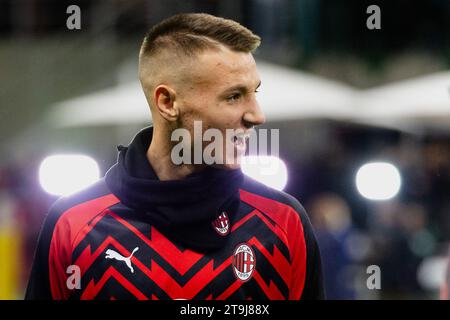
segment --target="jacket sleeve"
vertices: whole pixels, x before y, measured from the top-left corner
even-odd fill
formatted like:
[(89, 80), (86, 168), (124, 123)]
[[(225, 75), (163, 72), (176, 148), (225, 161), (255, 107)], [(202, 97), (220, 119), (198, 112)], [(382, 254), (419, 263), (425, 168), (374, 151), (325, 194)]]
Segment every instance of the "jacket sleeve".
[(303, 208), (301, 215), (307, 252), (306, 275), (305, 283), (302, 295), (302, 299), (306, 300), (317, 299), (321, 300), (325, 299), (325, 293), (323, 281), (322, 266), (320, 251), (311, 223), (306, 213)]
[[(300, 217), (299, 223), (301, 224), (295, 233), (296, 240), (300, 241), (297, 243), (304, 243), (304, 250), (298, 244), (295, 249), (296, 253), (294, 257), (294, 268), (299, 269), (294, 272), (294, 280), (296, 283), (296, 287), (301, 286), (303, 281), (303, 287), (301, 295), (301, 300), (320, 300), (325, 299), (325, 293), (323, 281), (322, 266), (320, 251), (318, 245), (313, 229), (306, 211), (303, 207), (294, 197), (290, 196), (292, 206)], [(300, 270), (306, 265), (306, 271), (301, 271)], [(301, 263), (302, 259), (306, 259), (306, 263)], [(304, 239), (299, 239), (298, 237), (302, 237)], [(306, 251), (306, 255), (302, 253)], [(304, 277), (301, 275), (304, 272)]]
[[(38, 242), (26, 291), (25, 296), (25, 300), (48, 300), (55, 299), (55, 288), (63, 286), (65, 282), (65, 270), (63, 257), (51, 254), (51, 247), (62, 247), (60, 236), (57, 231), (57, 223), (61, 215), (61, 210), (57, 209), (58, 200), (50, 209), (45, 219), (39, 235)], [(63, 288), (60, 290), (56, 290), (56, 292), (65, 289)]]

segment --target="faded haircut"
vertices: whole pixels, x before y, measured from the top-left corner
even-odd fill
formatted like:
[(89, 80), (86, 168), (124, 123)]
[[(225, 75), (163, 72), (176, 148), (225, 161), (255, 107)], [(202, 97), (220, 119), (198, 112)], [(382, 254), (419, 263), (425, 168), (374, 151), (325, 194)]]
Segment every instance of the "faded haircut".
[(179, 14), (166, 19), (151, 28), (145, 37), (142, 44), (140, 52), (140, 57), (150, 57), (165, 50), (170, 50), (179, 54), (181, 53), (187, 56), (192, 56), (206, 49), (212, 49), (220, 44), (225, 46), (232, 50), (240, 52), (254, 52), (259, 45), (261, 39), (250, 30), (235, 21), (218, 17), (203, 13), (191, 13), (187, 14)]

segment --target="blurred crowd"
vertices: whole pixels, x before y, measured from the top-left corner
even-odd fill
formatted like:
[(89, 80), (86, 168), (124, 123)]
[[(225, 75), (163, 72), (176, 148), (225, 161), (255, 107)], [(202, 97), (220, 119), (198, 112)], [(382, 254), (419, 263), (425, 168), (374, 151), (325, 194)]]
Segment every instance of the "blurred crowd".
[(28, 162), (3, 164), (0, 168), (0, 280), (0, 299), (22, 299), (29, 274), (39, 232), (44, 218), (51, 204), (56, 198), (45, 193), (39, 185), (38, 176), (39, 159), (32, 159)]
[[(329, 299), (436, 299), (443, 284), (445, 259), (450, 241), (450, 139), (436, 137), (412, 142), (402, 135), (398, 137), (390, 137), (390, 143), (381, 146), (371, 145), (371, 137), (357, 139), (361, 130), (351, 130), (333, 141), (333, 145), (321, 154), (316, 154), (309, 162), (299, 164), (292, 170), (299, 170), (303, 178), (293, 183), (288, 191), (293, 193), (304, 203), (315, 228), (323, 258), (327, 293)], [(382, 159), (387, 160), (399, 167), (402, 177), (402, 186), (398, 196), (388, 201), (373, 201), (365, 199), (357, 193), (354, 181), (357, 165), (370, 159)], [(366, 285), (366, 280), (369, 276), (366, 268), (371, 265), (377, 265), (381, 271), (381, 290), (369, 290)], [(343, 133), (337, 128), (336, 137)]]

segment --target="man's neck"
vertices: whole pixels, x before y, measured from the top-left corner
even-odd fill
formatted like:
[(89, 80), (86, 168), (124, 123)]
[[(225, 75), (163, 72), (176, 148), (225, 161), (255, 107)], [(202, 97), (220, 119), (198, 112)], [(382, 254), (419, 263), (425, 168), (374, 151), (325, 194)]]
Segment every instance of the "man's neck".
[(171, 158), (171, 152), (172, 148), (171, 141), (166, 141), (168, 135), (160, 134), (154, 130), (151, 143), (147, 151), (146, 156), (158, 179), (162, 181), (169, 180), (180, 180), (191, 174), (202, 170), (201, 167), (190, 164), (184, 164), (178, 165), (174, 164)]

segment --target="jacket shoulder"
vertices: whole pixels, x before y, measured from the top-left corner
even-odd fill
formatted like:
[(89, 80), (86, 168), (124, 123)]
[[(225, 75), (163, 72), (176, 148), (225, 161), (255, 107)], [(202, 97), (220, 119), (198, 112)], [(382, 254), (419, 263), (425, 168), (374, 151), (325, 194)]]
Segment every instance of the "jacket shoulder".
[(241, 192), (241, 200), (242, 200), (271, 218), (285, 233), (290, 245), (291, 259), (294, 271), (292, 283), (290, 287), (290, 298), (297, 299), (301, 297), (303, 299), (324, 299), (325, 295), (323, 287), (323, 283), (320, 253), (315, 235), (309, 218), (304, 208), (296, 198), (284, 192), (266, 186), (248, 177), (245, 177)]
[(289, 194), (285, 192), (274, 189), (263, 184), (247, 176), (244, 178), (244, 182), (241, 188), (244, 193), (248, 193), (253, 196), (246, 198), (253, 198), (254, 204), (261, 204), (261, 200), (265, 202), (266, 206), (270, 207), (275, 211), (281, 212), (283, 207), (286, 207), (292, 209), (288, 211), (294, 212), (300, 217), (303, 223), (309, 222), (308, 216), (305, 209), (302, 205), (296, 198)]
[(94, 216), (98, 214), (108, 207), (120, 201), (108, 190), (103, 178), (94, 184), (83, 190), (69, 196), (64, 196), (55, 201), (48, 211), (41, 229), (25, 298), (28, 299), (52, 299), (64, 297), (63, 285), (65, 273), (65, 267), (69, 263), (72, 247), (79, 232), (90, 220)]
[(61, 197), (55, 201), (49, 210), (44, 222), (43, 229), (45, 232), (43, 235), (49, 244), (52, 240), (57, 240), (66, 242), (71, 241), (65, 245), (73, 244), (75, 238), (80, 230), (93, 218), (109, 207), (121, 201), (115, 195), (111, 193), (103, 179), (102, 179), (92, 185), (76, 193), (66, 196)]
[[(90, 186), (76, 193), (58, 198), (51, 206), (48, 213), (47, 219), (54, 220), (58, 220), (62, 215), (70, 210), (81, 206), (84, 209), (98, 209), (107, 205), (110, 203), (115, 203), (119, 201), (117, 199), (108, 188), (103, 178)], [(94, 206), (95, 202), (98, 206)]]

